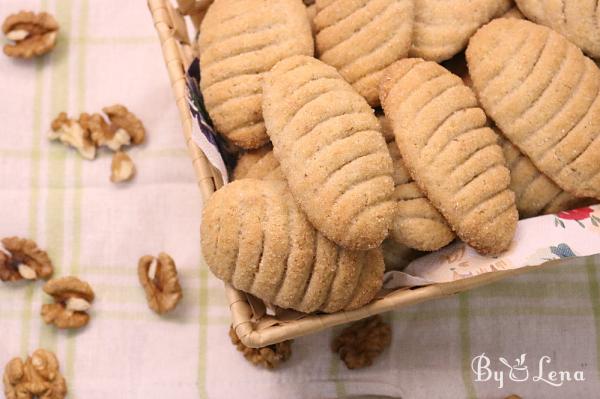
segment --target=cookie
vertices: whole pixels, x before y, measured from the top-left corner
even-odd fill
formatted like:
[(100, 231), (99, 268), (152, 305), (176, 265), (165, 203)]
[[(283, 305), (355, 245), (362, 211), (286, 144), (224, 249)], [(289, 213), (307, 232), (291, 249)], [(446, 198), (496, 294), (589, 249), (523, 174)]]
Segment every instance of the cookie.
[(414, 0), (415, 23), (410, 52), (410, 57), (418, 57), (439, 62), (450, 59), (466, 47), (469, 39), (479, 27), (508, 11), (512, 4), (512, 0)]
[(281, 180), (285, 181), (285, 177), (282, 172), (278, 161), (274, 155), (271, 146), (266, 146), (258, 150), (247, 152), (241, 156), (234, 170), (234, 179), (238, 180), (242, 178), (249, 178), (269, 180)]
[(484, 255), (495, 255), (507, 249), (513, 237), (518, 217), (513, 192), (509, 189), (510, 175), (495, 132), (486, 125), (486, 117), (471, 89), (464, 85), (461, 79), (438, 64), (417, 59), (407, 59), (398, 62), (389, 67), (383, 77), (380, 90), (381, 101), (386, 116), (391, 122), (399, 149), (406, 166), (421, 189), (449, 223), (460, 238)]
[(320, 60), (335, 67), (346, 80), (373, 106), (379, 105), (378, 84), (384, 69), (392, 63), (408, 55), (413, 27), (413, 0), (316, 0), (317, 14), (314, 20), (316, 31), (316, 48)]
[(600, 58), (600, 10), (597, 0), (563, 0), (559, 1), (539, 0), (516, 0), (517, 5), (523, 14), (530, 20), (536, 23), (547, 26), (568, 38), (572, 42), (578, 46), (591, 57)]
[(245, 177), (250, 169), (257, 163), (267, 154), (272, 152), (272, 148), (270, 144), (255, 150), (250, 150), (245, 152), (240, 155), (235, 166), (233, 173), (233, 179), (238, 180)]
[(327, 237), (338, 244), (350, 249), (370, 249), (378, 246), (387, 235), (392, 222), (396, 206), (391, 197), (394, 187), (392, 175), (392, 162), (377, 119), (366, 101), (340, 75), (333, 67), (311, 57), (294, 56), (280, 62), (265, 76), (263, 90), (263, 111), (266, 127), (274, 148), (274, 153), (280, 164), (294, 197), (313, 225)]
[(225, 186), (214, 193), (207, 201), (203, 213), (201, 229), (202, 250), (205, 261), (216, 277), (271, 304), (304, 312), (332, 312), (359, 308), (372, 300), (382, 285), (384, 267), (383, 256), (380, 248), (367, 251), (352, 251), (341, 248), (315, 230), (297, 205), (284, 182), (271, 180), (241, 179)]
[(497, 19), (480, 29), (472, 38), (466, 52), (469, 70), (474, 88), (484, 109), (508, 139), (530, 158), (537, 168), (564, 190), (580, 197), (600, 198), (600, 70), (592, 60), (584, 56), (580, 49), (559, 34), (546, 27), (525, 20), (509, 19)]
[(314, 55), (314, 44), (305, 6), (298, 0), (216, 0), (209, 8), (201, 24), (198, 45), (200, 57), (201, 79), (200, 85), (206, 108), (217, 131), (237, 146), (248, 149), (258, 148), (268, 142), (261, 111), (262, 93), (262, 75), (280, 60), (292, 55)]
[(392, 196), (397, 202), (397, 212), (389, 236), (398, 243), (420, 251), (434, 251), (446, 246), (456, 237), (444, 218), (431, 203), (413, 180), (405, 166), (397, 144), (393, 141), (387, 144), (394, 166), (394, 178), (395, 188)]
[(520, 216), (524, 218), (536, 216), (542, 214), (550, 214), (586, 206), (592, 204), (597, 201), (587, 198), (578, 198), (563, 190), (550, 179), (538, 170), (533, 163), (514, 146), (509, 140), (501, 138), (500, 141), (511, 175), (511, 181), (510, 188), (515, 193), (516, 199), (516, 205), (519, 212)]
[(525, 17), (521, 12), (517, 6), (514, 6), (511, 8), (500, 17), (503, 18), (510, 18), (521, 19), (525, 19)]

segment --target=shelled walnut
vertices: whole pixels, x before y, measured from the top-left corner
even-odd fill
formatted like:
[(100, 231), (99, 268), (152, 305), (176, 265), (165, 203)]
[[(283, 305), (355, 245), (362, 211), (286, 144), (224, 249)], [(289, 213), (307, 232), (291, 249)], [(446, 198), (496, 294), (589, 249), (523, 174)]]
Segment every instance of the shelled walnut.
[(60, 374), (58, 361), (56, 357), (52, 352), (42, 349), (38, 349), (24, 362), (19, 358), (13, 358), (5, 367), (3, 378), (4, 388), (6, 399), (29, 399), (33, 398), (54, 399), (61, 399), (65, 397), (67, 393), (67, 386), (64, 377)]
[(42, 307), (41, 314), (44, 321), (48, 324), (53, 324), (57, 327), (63, 329), (73, 329), (85, 326), (89, 321), (90, 316), (87, 312), (91, 306), (95, 296), (91, 287), (88, 283), (72, 276), (49, 280), (44, 286), (42, 290), (54, 298), (55, 303), (45, 304)]
[(235, 330), (231, 325), (229, 332), (229, 334), (231, 341), (250, 363), (270, 369), (277, 368), (282, 363), (288, 360), (291, 356), (291, 345), (294, 340), (290, 340), (260, 348), (250, 348), (244, 345), (236, 334)]
[(31, 240), (17, 237), (10, 237), (2, 239), (0, 249), (0, 280), (12, 282), (24, 279), (31, 280), (40, 278), (45, 279), (49, 278), (53, 272), (53, 265), (47, 253), (39, 248), (35, 242)]
[(352, 324), (343, 330), (340, 335), (335, 338), (332, 343), (332, 351), (338, 353), (348, 368), (353, 369), (366, 367), (371, 365), (373, 361), (391, 342), (391, 327), (378, 315), (358, 321)]
[(57, 22), (53, 16), (45, 12), (36, 14), (32, 12), (24, 11), (6, 17), (2, 27), (3, 32), (8, 39), (16, 43), (5, 45), (3, 49), (5, 54), (10, 57), (29, 58), (47, 53), (55, 47), (58, 34), (59, 26)]
[[(78, 151), (82, 157), (89, 160), (93, 160), (96, 156), (96, 147), (91, 139), (91, 135), (90, 131), (82, 126), (82, 120), (69, 119), (65, 112), (61, 112), (51, 123), (51, 131), (49, 134), (49, 140), (59, 140), (63, 143), (71, 146), (78, 150)], [(85, 117), (79, 119), (82, 119), (85, 125)]]
[(80, 117), (81, 126), (85, 129), (89, 130), (91, 139), (96, 147), (104, 146), (115, 152), (120, 150), (124, 146), (129, 146), (131, 143), (131, 137), (124, 129), (109, 125), (101, 114), (95, 113), (91, 115), (84, 113)]
[(160, 253), (157, 259), (149, 255), (144, 256), (139, 260), (138, 267), (138, 274), (139, 280), (146, 294), (147, 301), (150, 308), (159, 314), (164, 314), (175, 308), (183, 296), (181, 287), (178, 280), (176, 266), (172, 258), (167, 253)]
[(121, 151), (117, 151), (113, 156), (111, 164), (111, 175), (110, 180), (115, 183), (125, 182), (130, 180), (134, 177), (136, 169), (134, 164), (131, 158), (125, 153)]
[(111, 123), (112, 127), (116, 131), (123, 128), (131, 138), (131, 142), (135, 145), (141, 144), (145, 138), (145, 129), (140, 119), (131, 112), (124, 106), (119, 104), (117, 104), (103, 108), (103, 112), (107, 115)]

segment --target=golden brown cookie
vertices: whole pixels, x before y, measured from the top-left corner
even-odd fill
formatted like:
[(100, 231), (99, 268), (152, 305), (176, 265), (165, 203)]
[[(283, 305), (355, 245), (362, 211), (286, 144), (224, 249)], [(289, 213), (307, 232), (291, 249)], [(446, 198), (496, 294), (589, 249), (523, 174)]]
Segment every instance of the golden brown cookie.
[(445, 246), (454, 240), (455, 236), (445, 219), (431, 203), (413, 180), (405, 166), (397, 144), (393, 141), (387, 144), (394, 166), (394, 178), (395, 188), (392, 198), (397, 201), (397, 212), (390, 233), (390, 237), (399, 243), (421, 251), (435, 251)]
[(317, 14), (314, 20), (316, 31), (316, 47), (319, 58), (326, 63), (335, 67), (346, 80), (373, 106), (379, 105), (378, 86), (383, 70), (392, 63), (408, 55), (413, 27), (413, 0), (316, 0)]
[(262, 89), (262, 75), (280, 60), (295, 54), (314, 55), (314, 44), (305, 6), (298, 0), (216, 0), (209, 8), (201, 24), (198, 44), (201, 72), (201, 89), (207, 110), (217, 131), (238, 146), (248, 149), (259, 148), (268, 141), (262, 117), (261, 105)]
[(273, 144), (275, 156), (279, 161), (292, 193), (313, 225), (327, 237), (340, 245), (350, 249), (367, 249), (379, 246), (387, 235), (392, 222), (396, 206), (391, 197), (394, 187), (392, 175), (392, 162), (377, 119), (366, 101), (340, 75), (335, 69), (314, 58), (296, 55), (278, 63), (264, 79), (263, 112), (267, 130)]
[(410, 56), (440, 62), (451, 58), (465, 48), (469, 39), (478, 28), (494, 18), (503, 14), (511, 8), (512, 0), (414, 0), (415, 21)]
[(274, 155), (271, 146), (266, 146), (258, 150), (250, 151), (243, 154), (240, 158), (234, 170), (234, 177), (236, 181), (242, 178), (249, 178), (271, 180), (281, 180), (285, 181), (285, 177), (282, 172), (278, 161)]
[(521, 11), (527, 18), (536, 23), (547, 26), (568, 38), (572, 42), (578, 46), (586, 53), (592, 57), (596, 58), (600, 58), (600, 8), (597, 0), (563, 0), (559, 1), (555, 0), (516, 0), (517, 5)]
[(406, 59), (396, 63), (387, 69), (382, 81), (380, 95), (386, 117), (390, 119), (402, 157), (412, 176), (431, 202), (446, 219), (460, 238), (483, 254), (494, 255), (507, 249), (513, 237), (518, 217), (513, 194), (509, 189), (510, 175), (495, 132), (486, 125), (486, 115), (479, 106), (472, 90), (463, 84), (462, 80), (434, 62), (427, 62), (420, 59)]
[(354, 309), (363, 306), (373, 299), (382, 285), (384, 266), (381, 248), (365, 251), (352, 251), (340, 248), (315, 230), (297, 205), (284, 182), (271, 180), (241, 179), (225, 186), (214, 193), (206, 203), (203, 213), (201, 229), (202, 251), (207, 264), (213, 273), (222, 280), (271, 304), (304, 312), (324, 311), (329, 312)]
[(466, 52), (470, 75), (482, 106), (508, 139), (533, 161), (537, 168), (565, 190), (577, 196), (600, 198), (600, 69), (575, 46), (562, 36), (546, 27), (525, 20), (509, 19), (497, 19), (480, 29), (473, 37)]
[(588, 198), (578, 198), (563, 190), (550, 179), (538, 170), (532, 162), (524, 155), (508, 140), (499, 135), (501, 145), (511, 173), (511, 183), (510, 188), (515, 193), (516, 199), (516, 203), (520, 216), (524, 218), (536, 216), (542, 214), (549, 214), (581, 207), (598, 202)]

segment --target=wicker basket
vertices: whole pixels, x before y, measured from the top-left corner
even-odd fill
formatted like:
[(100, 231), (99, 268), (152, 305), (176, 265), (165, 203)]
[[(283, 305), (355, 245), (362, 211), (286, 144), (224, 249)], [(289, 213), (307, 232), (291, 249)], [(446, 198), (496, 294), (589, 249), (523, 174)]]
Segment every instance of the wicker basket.
[[(250, 347), (261, 347), (296, 337), (312, 333), (337, 325), (364, 318), (376, 314), (451, 295), (493, 282), (517, 274), (526, 272), (540, 266), (536, 266), (484, 274), (450, 283), (436, 284), (410, 289), (401, 289), (391, 292), (367, 305), (356, 310), (331, 314), (316, 314), (298, 318), (279, 318), (275, 316), (262, 317), (257, 323), (255, 315), (257, 306), (247, 295), (225, 283), (225, 289), (230, 306), (232, 324), (243, 343)], [(191, 115), (187, 102), (185, 70), (193, 58), (193, 47), (188, 34), (184, 18), (179, 10), (191, 15), (193, 25), (197, 28), (211, 0), (179, 0), (179, 9), (174, 8), (169, 0), (147, 0), (160, 40), (163, 54), (183, 126), (183, 132), (204, 201), (217, 189), (223, 185), (223, 181), (218, 171), (212, 167), (203, 153), (192, 140), (192, 126), (195, 122)]]

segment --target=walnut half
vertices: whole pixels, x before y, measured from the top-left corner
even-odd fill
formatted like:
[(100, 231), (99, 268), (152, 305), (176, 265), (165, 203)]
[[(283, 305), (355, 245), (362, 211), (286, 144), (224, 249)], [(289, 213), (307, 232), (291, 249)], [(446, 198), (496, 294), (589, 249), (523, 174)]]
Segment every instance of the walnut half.
[(95, 159), (96, 155), (96, 147), (91, 139), (91, 133), (85, 126), (87, 114), (82, 114), (80, 120), (69, 119), (65, 112), (61, 112), (51, 123), (51, 131), (49, 134), (49, 140), (60, 140), (61, 142), (77, 149), (81, 156), (86, 159), (91, 160)]
[(340, 335), (335, 338), (332, 343), (332, 351), (339, 353), (340, 357), (349, 369), (363, 368), (371, 365), (374, 359), (383, 352), (384, 349), (390, 345), (391, 341), (391, 329), (390, 325), (384, 322), (381, 316), (377, 315), (359, 321), (352, 324), (343, 330)]
[(143, 143), (145, 139), (145, 129), (143, 124), (140, 119), (131, 112), (124, 106), (116, 103), (115, 105), (104, 107), (103, 111), (108, 117), (111, 123), (111, 130), (118, 133), (121, 128), (129, 135), (133, 144), (136, 145)]
[(41, 314), (44, 321), (48, 324), (54, 324), (56, 327), (64, 329), (73, 329), (85, 326), (89, 321), (89, 315), (86, 311), (90, 308), (95, 296), (90, 284), (72, 276), (49, 280), (44, 286), (42, 290), (54, 298), (55, 303), (45, 304), (42, 307)]
[(38, 349), (24, 362), (19, 358), (14, 358), (6, 365), (3, 377), (4, 391), (6, 399), (29, 399), (33, 398), (54, 399), (63, 399), (67, 393), (67, 386), (64, 378), (59, 371), (59, 364), (56, 357), (52, 352), (42, 349)]
[(10, 57), (29, 58), (47, 53), (55, 47), (58, 34), (59, 25), (53, 16), (45, 12), (37, 13), (22, 11), (16, 14), (13, 14), (7, 17), (2, 26), (3, 32), (8, 39), (16, 43), (5, 45), (3, 49), (5, 54)]
[(178, 280), (177, 270), (173, 260), (167, 253), (160, 253), (157, 259), (149, 255), (144, 256), (139, 260), (138, 267), (138, 276), (141, 284), (144, 289), (149, 307), (159, 314), (163, 314), (175, 308), (182, 297), (182, 290)]
[(53, 272), (53, 266), (51, 261), (46, 252), (38, 248), (36, 243), (32, 240), (16, 237), (9, 237), (2, 239), (0, 249), (0, 280), (12, 282), (24, 279), (31, 280), (40, 278), (45, 279), (49, 278)]
[(232, 325), (229, 330), (229, 334), (231, 341), (250, 363), (270, 369), (277, 368), (282, 363), (288, 360), (291, 356), (291, 345), (294, 340), (288, 340), (272, 345), (260, 348), (250, 348), (245, 346), (238, 337)]

